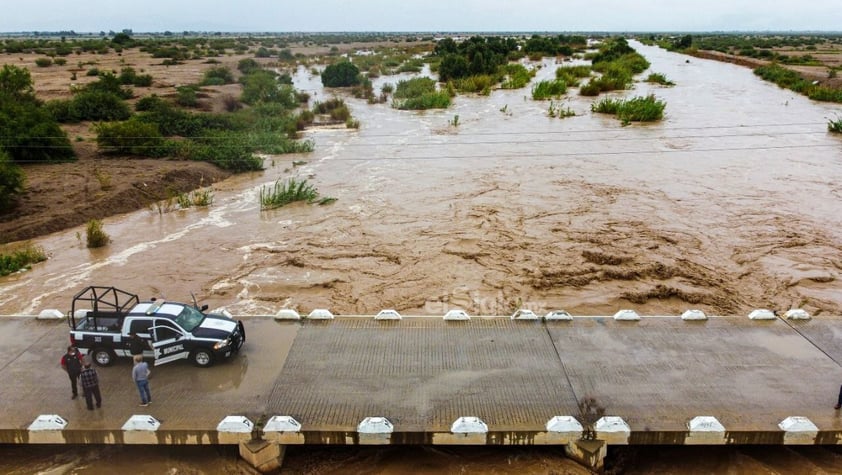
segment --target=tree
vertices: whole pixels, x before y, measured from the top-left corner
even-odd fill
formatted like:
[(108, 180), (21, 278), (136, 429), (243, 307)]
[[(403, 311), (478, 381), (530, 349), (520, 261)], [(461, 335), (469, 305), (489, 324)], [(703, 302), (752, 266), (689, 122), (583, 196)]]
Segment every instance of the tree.
[(346, 87), (356, 85), (360, 83), (360, 72), (357, 66), (348, 61), (343, 61), (327, 66), (321, 75), (322, 80), (324, 87)]
[(8, 154), (4, 151), (0, 149), (0, 213), (10, 209), (16, 198), (24, 191), (25, 177), (21, 168), (12, 162)]
[(468, 76), (469, 74), (469, 67), (467, 59), (463, 56), (458, 54), (447, 54), (442, 60), (439, 66), (439, 80), (442, 82), (446, 82), (452, 79), (456, 79)]
[(18, 67), (11, 65), (4, 65), (0, 73), (0, 95), (16, 101), (22, 101), (36, 102), (35, 95), (32, 79), (28, 69)]

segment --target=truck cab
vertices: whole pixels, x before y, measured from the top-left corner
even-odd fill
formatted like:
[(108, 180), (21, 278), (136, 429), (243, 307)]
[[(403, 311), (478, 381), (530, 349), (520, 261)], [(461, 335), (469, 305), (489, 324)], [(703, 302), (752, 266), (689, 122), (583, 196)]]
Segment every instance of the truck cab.
[(84, 289), (75, 296), (69, 318), (71, 342), (84, 354), (90, 355), (97, 364), (104, 366), (110, 365), (118, 357), (130, 357), (129, 340), (132, 333), (138, 335), (145, 343), (144, 357), (154, 359), (154, 364), (158, 365), (186, 358), (197, 366), (206, 367), (235, 355), (245, 342), (245, 330), (243, 324), (227, 315), (206, 313), (207, 305), (199, 307), (195, 300), (193, 305), (156, 299), (141, 302), (136, 295), (113, 287), (90, 286)]

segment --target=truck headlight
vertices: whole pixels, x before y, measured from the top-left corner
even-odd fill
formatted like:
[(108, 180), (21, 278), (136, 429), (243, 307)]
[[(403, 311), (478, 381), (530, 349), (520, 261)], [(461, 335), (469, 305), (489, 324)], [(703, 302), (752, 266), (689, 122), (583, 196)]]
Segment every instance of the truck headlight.
[(227, 338), (226, 339), (218, 342), (214, 345), (214, 350), (218, 350), (227, 346), (230, 345), (230, 340), (231, 339)]

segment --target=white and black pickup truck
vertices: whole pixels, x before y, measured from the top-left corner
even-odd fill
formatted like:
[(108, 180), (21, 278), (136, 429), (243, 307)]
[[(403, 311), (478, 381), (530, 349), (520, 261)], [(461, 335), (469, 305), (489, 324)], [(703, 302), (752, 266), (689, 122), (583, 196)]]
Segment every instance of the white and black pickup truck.
[(166, 301), (162, 299), (140, 302), (137, 295), (113, 287), (89, 286), (78, 293), (74, 298), (68, 321), (70, 326), (70, 341), (84, 354), (89, 354), (96, 363), (103, 366), (111, 365), (116, 357), (131, 357), (129, 337), (133, 332), (144, 340), (144, 357), (153, 358), (156, 365), (187, 358), (197, 366), (206, 367), (237, 353), (245, 341), (245, 330), (242, 323), (224, 315), (205, 313), (207, 304), (199, 308), (194, 299), (194, 305)]

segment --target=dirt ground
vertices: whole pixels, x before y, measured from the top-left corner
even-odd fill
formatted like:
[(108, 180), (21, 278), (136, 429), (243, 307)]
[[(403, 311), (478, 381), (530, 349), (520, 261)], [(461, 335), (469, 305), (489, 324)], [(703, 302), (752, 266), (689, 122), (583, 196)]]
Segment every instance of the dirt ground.
[[(15, 210), (0, 216), (0, 244), (26, 240), (79, 225), (88, 221), (148, 207), (181, 193), (210, 185), (229, 176), (227, 172), (207, 163), (182, 161), (106, 157), (98, 152), (90, 122), (64, 126), (78, 157), (76, 162), (48, 165), (25, 165), (26, 191)], [(163, 97), (174, 97), (177, 86), (199, 83), (206, 69), (216, 65), (200, 60), (186, 61), (182, 64), (165, 66), (162, 61), (136, 49), (130, 49), (118, 54), (101, 55), (90, 53), (69, 56), (67, 64), (38, 67), (34, 64), (38, 54), (0, 54), (0, 64), (9, 64), (30, 69), (37, 96), (43, 100), (69, 98), (73, 85), (83, 85), (97, 79), (84, 74), (92, 67), (117, 73), (124, 67), (132, 66), (139, 74), (152, 74), (152, 87), (134, 87), (135, 99), (154, 93)], [(221, 112), (223, 96), (239, 94), (239, 84), (202, 88), (199, 110)], [(759, 65), (757, 61), (711, 52), (701, 52), (699, 56), (755, 67)], [(293, 54), (322, 55), (330, 51), (332, 45), (292, 45)], [(254, 54), (248, 53), (214, 58), (235, 72), (239, 61)], [(348, 43), (336, 45), (340, 53), (380, 46), (372, 43)], [(797, 68), (801, 72), (827, 82), (826, 69), (813, 71)], [(842, 54), (840, 50), (838, 56), (823, 54), (822, 60), (833, 65), (839, 64)], [(834, 85), (842, 87), (841, 78)], [(262, 59), (268, 63), (273, 59)]]

